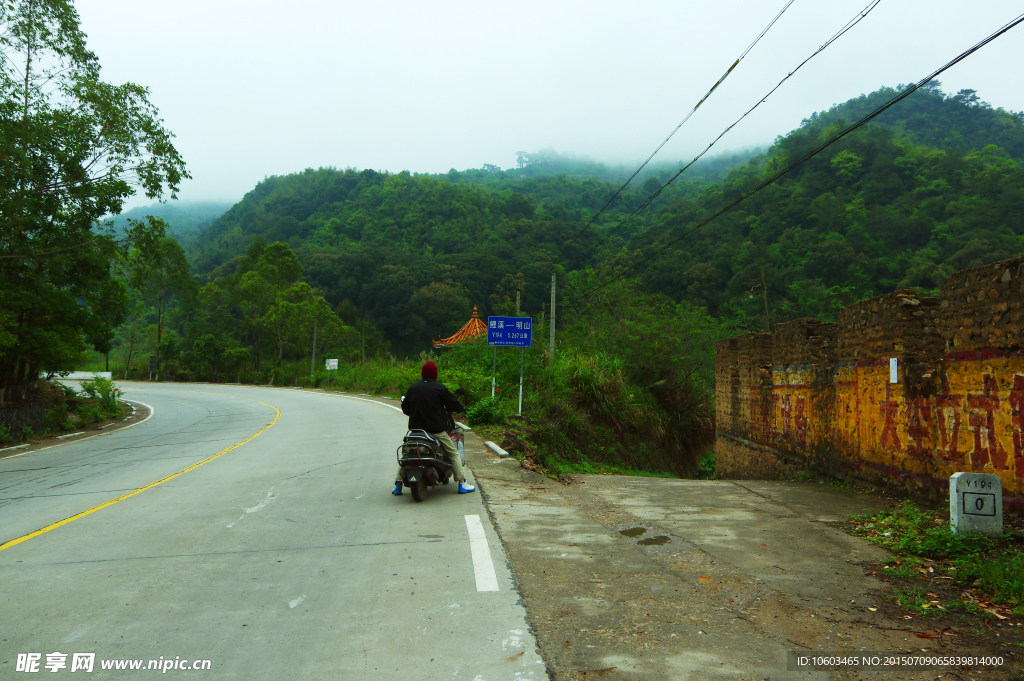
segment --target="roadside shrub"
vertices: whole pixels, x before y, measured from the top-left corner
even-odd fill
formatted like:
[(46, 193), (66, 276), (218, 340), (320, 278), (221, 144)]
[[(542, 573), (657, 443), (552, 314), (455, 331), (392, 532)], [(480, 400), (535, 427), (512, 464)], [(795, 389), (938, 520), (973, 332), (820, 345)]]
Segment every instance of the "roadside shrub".
[(0, 423), (0, 442), (4, 443), (9, 442), (14, 440), (14, 436), (7, 427), (6, 425)]
[(81, 385), (82, 392), (100, 403), (108, 416), (116, 416), (120, 414), (120, 406), (119, 402), (122, 395), (121, 390), (114, 385), (113, 381), (95, 374), (93, 380), (89, 381), (83, 381)]
[(506, 414), (501, 405), (497, 396), (491, 397), (489, 396), (481, 400), (468, 409), (466, 416), (471, 426), (487, 425), (503, 425), (506, 421)]
[(716, 453), (713, 451), (708, 451), (701, 459), (695, 474), (695, 479), (710, 480), (715, 479), (717, 475), (716, 468)]
[(57, 381), (50, 381), (51, 385), (61, 390), (64, 398), (67, 401), (73, 400), (79, 396), (79, 392), (73, 387)]
[(60, 430), (69, 430), (73, 427), (67, 418), (67, 409), (65, 403), (62, 401), (51, 406), (47, 411), (44, 419), (50, 428)]
[(103, 420), (107, 417), (104, 408), (99, 404), (90, 400), (79, 404), (75, 412), (78, 417), (83, 424), (88, 424)]

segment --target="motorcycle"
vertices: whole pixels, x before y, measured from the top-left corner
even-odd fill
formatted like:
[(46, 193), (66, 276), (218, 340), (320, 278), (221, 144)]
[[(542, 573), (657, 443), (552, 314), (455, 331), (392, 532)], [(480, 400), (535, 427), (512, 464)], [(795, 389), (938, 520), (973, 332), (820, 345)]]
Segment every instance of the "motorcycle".
[[(403, 439), (403, 444), (398, 447), (397, 452), (398, 464), (402, 467), (403, 485), (410, 489), (414, 502), (421, 502), (427, 489), (438, 484), (447, 485), (452, 477), (453, 469), (452, 465), (445, 455), (440, 443), (434, 436), (422, 430), (409, 430)], [(461, 463), (465, 464), (464, 443), (464, 430), (460, 427), (455, 427), (454, 431), (447, 434), (453, 441), (459, 454)]]

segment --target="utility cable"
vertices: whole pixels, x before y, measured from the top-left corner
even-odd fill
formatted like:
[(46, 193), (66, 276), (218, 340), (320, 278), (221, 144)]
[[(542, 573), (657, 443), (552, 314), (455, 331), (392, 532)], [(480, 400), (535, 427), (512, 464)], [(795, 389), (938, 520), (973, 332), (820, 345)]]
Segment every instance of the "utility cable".
[(590, 220), (587, 224), (559, 250), (559, 260), (567, 247), (573, 243), (594, 224), (597, 219), (667, 143), (740, 63), (790, 6), (795, 0), (788, 0), (784, 6), (779, 12), (744, 51), (683, 119), (669, 134), (631, 176), (619, 188), (599, 211)]
[(817, 147), (713, 214), (680, 236), (596, 287), (582, 293), (588, 295), (609, 285), (640, 266), (648, 262), (699, 229), (705, 226), (745, 200), (758, 193), (841, 139), (863, 126), (943, 73), (1024, 21), (1024, 13), (962, 53), (923, 79), (901, 91), (870, 113), (831, 137)]
[(583, 256), (584, 261), (593, 252), (604, 244), (624, 226), (644, 211), (670, 185), (681, 175), (701, 158), (723, 137), (751, 113), (762, 104), (802, 67), (850, 30), (879, 4), (882, 0), (873, 0), (854, 17), (839, 31), (791, 71), (774, 87), (752, 107), (738, 119), (730, 125), (690, 162), (681, 169), (641, 205), (625, 218), (598, 243), (592, 247)]

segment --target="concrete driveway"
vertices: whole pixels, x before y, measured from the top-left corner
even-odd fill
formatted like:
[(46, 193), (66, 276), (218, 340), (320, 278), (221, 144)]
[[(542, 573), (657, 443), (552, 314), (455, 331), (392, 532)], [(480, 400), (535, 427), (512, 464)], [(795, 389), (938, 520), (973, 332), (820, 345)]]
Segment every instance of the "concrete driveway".
[(791, 669), (790, 653), (847, 653), (853, 651), (907, 653), (963, 651), (914, 636), (930, 630), (927, 622), (886, 616), (880, 600), (888, 585), (867, 574), (860, 564), (888, 559), (889, 554), (871, 543), (846, 535), (828, 523), (891, 506), (890, 500), (814, 482), (681, 480), (597, 475), (579, 476), (580, 484), (563, 485), (520, 467), (518, 461), (498, 458), (476, 438), (469, 437), (466, 449), (517, 579), (537, 641), (555, 680), (624, 679), (699, 681), (726, 679), (863, 679), (1010, 678), (979, 671), (980, 677), (948, 670), (853, 670), (824, 672)]

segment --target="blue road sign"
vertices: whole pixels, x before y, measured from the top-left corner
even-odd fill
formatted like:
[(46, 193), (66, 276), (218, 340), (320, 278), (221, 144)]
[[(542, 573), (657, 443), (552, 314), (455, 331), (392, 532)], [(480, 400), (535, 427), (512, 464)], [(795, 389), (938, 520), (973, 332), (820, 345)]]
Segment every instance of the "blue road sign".
[(505, 317), (489, 316), (487, 326), (487, 344), (493, 346), (532, 347), (532, 317)]

